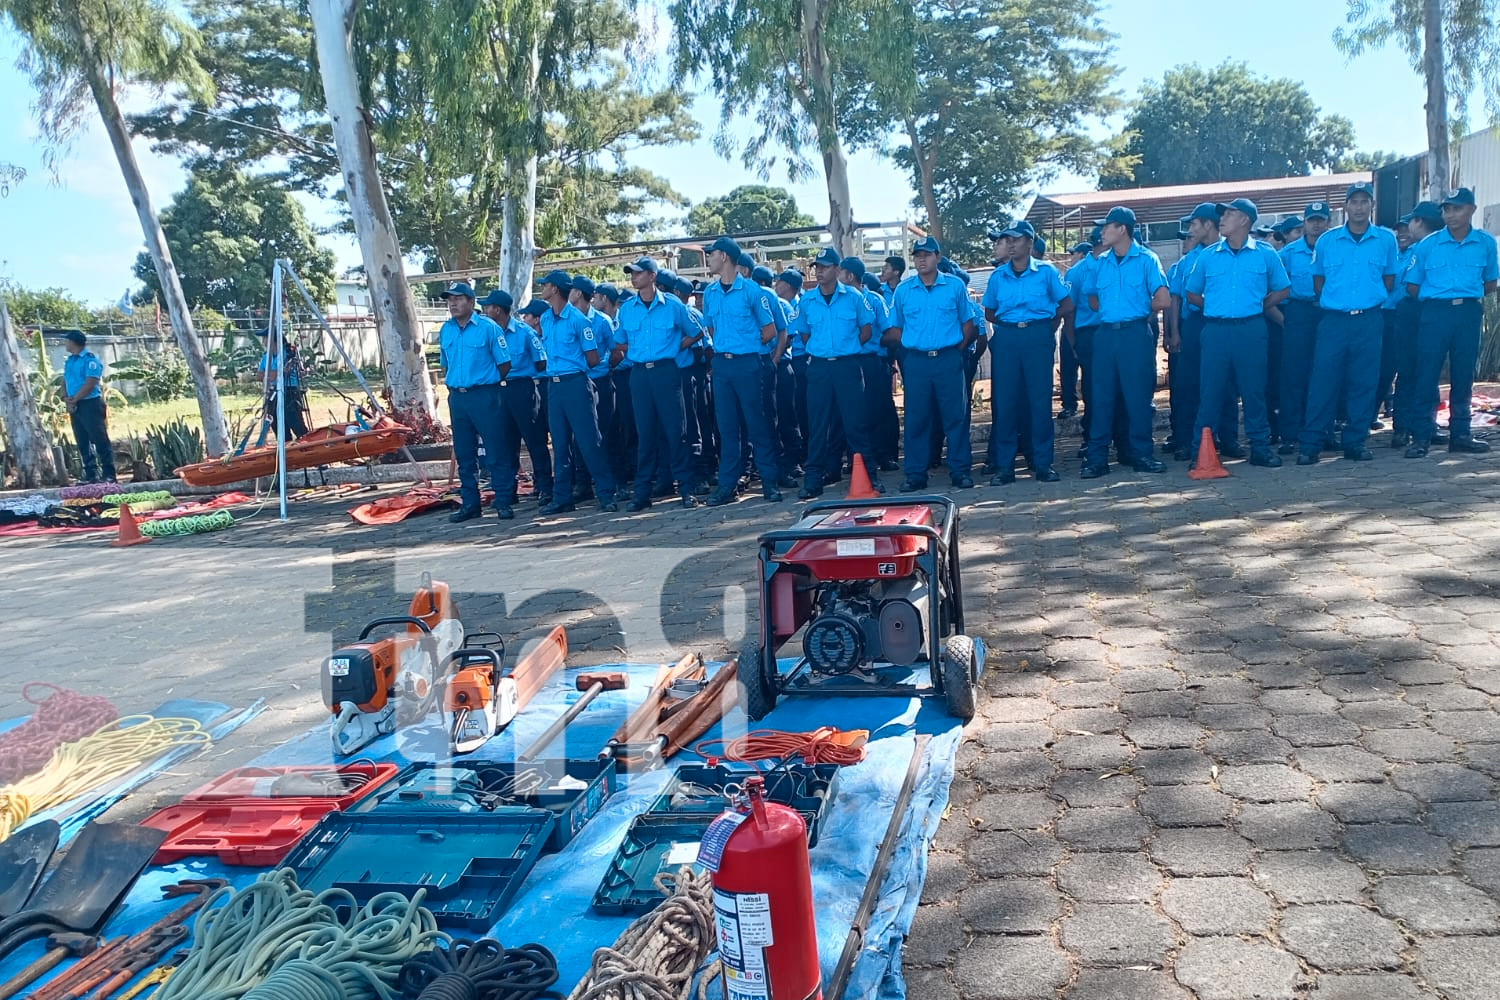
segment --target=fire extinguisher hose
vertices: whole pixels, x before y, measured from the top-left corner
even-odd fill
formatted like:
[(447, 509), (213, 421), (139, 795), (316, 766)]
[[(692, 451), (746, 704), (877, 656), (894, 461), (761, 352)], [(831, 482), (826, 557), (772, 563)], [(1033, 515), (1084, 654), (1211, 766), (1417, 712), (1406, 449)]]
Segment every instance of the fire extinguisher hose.
[(713, 892), (710, 877), (684, 865), (675, 874), (665, 873), (658, 876), (655, 885), (668, 897), (658, 908), (634, 921), (611, 947), (596, 949), (588, 973), (569, 995), (567, 1000), (689, 1000), (695, 972), (717, 946), (713, 909)]

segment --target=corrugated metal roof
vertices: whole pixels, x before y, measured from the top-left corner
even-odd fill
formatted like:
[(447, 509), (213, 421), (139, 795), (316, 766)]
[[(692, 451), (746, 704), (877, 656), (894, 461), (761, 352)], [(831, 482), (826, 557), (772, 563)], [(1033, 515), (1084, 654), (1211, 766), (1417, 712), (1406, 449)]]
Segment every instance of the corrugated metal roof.
[(1262, 214), (1300, 212), (1310, 200), (1326, 200), (1335, 208), (1342, 203), (1344, 192), (1351, 183), (1372, 181), (1370, 172), (1248, 180), (1237, 182), (1168, 186), (1044, 195), (1038, 195), (1026, 217), (1036, 228), (1077, 227), (1102, 216), (1113, 206), (1126, 206), (1135, 211), (1141, 223), (1172, 222), (1189, 213), (1195, 205), (1205, 201), (1225, 202), (1240, 197), (1250, 198)]

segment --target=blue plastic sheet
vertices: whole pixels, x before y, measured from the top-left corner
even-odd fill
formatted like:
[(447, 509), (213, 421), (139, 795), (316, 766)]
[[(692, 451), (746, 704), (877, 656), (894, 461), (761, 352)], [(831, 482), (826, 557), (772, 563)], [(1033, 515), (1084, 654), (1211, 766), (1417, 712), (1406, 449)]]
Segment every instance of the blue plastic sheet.
[[(838, 792), (826, 812), (818, 846), (811, 853), (820, 955), (826, 982), (840, 956), (919, 734), (931, 736), (884, 887), (847, 992), (848, 1000), (904, 1000), (900, 946), (913, 918), (925, 876), (927, 846), (946, 807), (962, 728), (945, 713), (941, 699), (900, 696), (852, 698), (787, 697), (756, 728), (806, 732), (823, 726), (872, 731), (865, 761), (842, 771)], [(585, 974), (595, 948), (611, 945), (634, 918), (598, 916), (588, 906), (630, 822), (662, 791), (676, 765), (700, 760), (687, 752), (657, 771), (621, 777), (622, 789), (561, 853), (542, 857), (491, 934), (509, 945), (538, 941), (557, 954), (564, 993)], [(631, 675), (628, 689), (600, 695), (542, 757), (591, 759), (648, 692), (658, 665), (590, 667), (588, 671), (623, 670)], [(264, 870), (229, 867), (205, 858), (146, 871), (106, 933), (133, 934), (171, 909), (160, 897), (161, 888), (184, 878), (221, 877), (240, 887), (250, 883)], [(557, 675), (507, 729), (466, 760), (510, 760), (580, 695), (573, 684), (579, 669)], [(350, 758), (397, 762), (448, 759), (446, 735), (436, 712), (428, 724), (382, 738)], [(334, 763), (326, 723), (255, 760), (262, 767)], [(0, 965), (0, 980), (41, 953), (41, 946), (33, 943)], [(704, 737), (745, 732), (746, 720), (736, 712)]]

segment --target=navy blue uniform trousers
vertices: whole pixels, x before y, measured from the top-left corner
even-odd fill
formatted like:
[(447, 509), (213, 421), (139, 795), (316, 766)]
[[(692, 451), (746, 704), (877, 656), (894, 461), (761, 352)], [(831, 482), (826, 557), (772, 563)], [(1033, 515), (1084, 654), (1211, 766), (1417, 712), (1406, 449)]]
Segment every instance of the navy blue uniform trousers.
[[(990, 341), (993, 461), (1000, 473), (1013, 469), (1018, 451), (1024, 450), (1034, 471), (1054, 465), (1054, 425), (1051, 413), (1052, 378), (1056, 344), (1051, 322), (1046, 320), (1021, 327), (1014, 324), (995, 323)], [(1027, 436), (1026, 447), (1022, 444), (1022, 434)]]
[(1265, 389), (1267, 377), (1267, 327), (1264, 315), (1228, 320), (1206, 318), (1202, 330), (1200, 404), (1191, 439), (1194, 443), (1200, 440), (1202, 428), (1213, 422), (1222, 424), (1226, 407), (1231, 406), (1237, 389), (1243, 403), (1246, 436), (1252, 448), (1263, 449), (1270, 447), (1270, 431), (1266, 407)]
[(964, 352), (956, 345), (936, 351), (905, 350), (902, 359), (906, 419), (905, 434), (905, 474), (907, 479), (925, 483), (931, 456), (931, 442), (934, 425), (940, 427), (947, 446), (947, 461), (950, 477), (954, 482), (970, 474), (972, 451), (966, 417), (968, 409)]
[(1124, 323), (1101, 323), (1094, 328), (1091, 363), (1091, 394), (1087, 465), (1106, 465), (1116, 411), (1122, 409), (1128, 422), (1129, 454), (1120, 456), (1122, 461), (1136, 461), (1151, 457), (1154, 451), (1151, 422), (1152, 394), (1155, 382), (1155, 336), (1144, 318)]
[(1060, 390), (1060, 402), (1062, 410), (1076, 410), (1079, 404), (1080, 362), (1072, 343), (1066, 336), (1059, 338), (1057, 353)]
[(895, 461), (898, 452), (899, 420), (893, 399), (893, 374), (890, 361), (884, 356), (872, 354), (860, 354), (860, 362), (865, 386), (867, 421), (871, 438), (871, 445), (880, 462)]
[(1449, 426), (1450, 440), (1470, 438), (1472, 432), (1471, 417), (1472, 390), (1483, 321), (1483, 306), (1479, 300), (1466, 299), (1455, 305), (1451, 300), (1430, 300), (1422, 302), (1417, 344), (1417, 374), (1412, 433), (1417, 441), (1430, 442), (1436, 432), (1435, 417), (1440, 398), (1439, 381), (1445, 359), (1450, 369)]
[(1401, 300), (1394, 311), (1395, 369), (1395, 385), (1392, 393), (1393, 431), (1397, 433), (1410, 433), (1414, 430), (1419, 327), (1421, 318), (1421, 305), (1416, 299), (1408, 296)]
[(1307, 403), (1307, 415), (1298, 437), (1301, 452), (1315, 454), (1320, 450), (1334, 425), (1341, 397), (1346, 401), (1348, 419), (1342, 431), (1341, 446), (1345, 451), (1362, 448), (1370, 432), (1369, 427), (1375, 414), (1381, 359), (1384, 323), (1381, 310), (1377, 308), (1352, 313), (1324, 310), (1318, 325)]
[(713, 365), (713, 402), (721, 449), (718, 473), (718, 490), (727, 494), (734, 490), (743, 470), (741, 429), (742, 425), (764, 488), (773, 490), (779, 477), (774, 439), (765, 412), (765, 384), (770, 374), (770, 359), (768, 355), (752, 354), (729, 355), (716, 354)]
[(1279, 428), (1283, 441), (1296, 444), (1307, 421), (1309, 389), (1314, 360), (1318, 328), (1322, 318), (1322, 310), (1313, 302), (1289, 299), (1280, 306), (1284, 317), (1280, 372), (1279, 376), (1280, 398)]
[(868, 473), (874, 478), (877, 474), (877, 466), (870, 444), (865, 418), (864, 383), (857, 354), (831, 359), (810, 357), (808, 367), (808, 394), (809, 428), (808, 459), (804, 469), (804, 489), (818, 491), (823, 488), (826, 472), (839, 472), (840, 453), (833, 450), (831, 436), (836, 414), (842, 426), (843, 436), (854, 453), (862, 456)]
[(592, 477), (595, 491), (602, 505), (614, 501), (615, 483), (603, 448), (598, 422), (593, 382), (583, 372), (561, 376), (548, 376), (548, 422), (557, 460), (554, 472), (554, 501), (565, 504), (571, 500), (575, 475), (572, 445), (576, 445), (579, 457)]
[[(71, 427), (80, 453), (83, 476), (86, 480), (101, 476), (106, 481), (113, 482), (117, 477), (107, 426), (107, 408), (102, 397), (92, 397), (77, 402), (70, 416)], [(289, 393), (287, 401), (288, 414), (291, 413), (292, 397)]]
[[(461, 502), (464, 508), (479, 508), (481, 499), (478, 481), (478, 447), (482, 439), (491, 483), (497, 490), (505, 488), (507, 483), (514, 489), (514, 469), (510, 473), (509, 481), (503, 457), (503, 444), (501, 388), (497, 382), (465, 388), (450, 388), (448, 397), (454, 457), (459, 477)], [(507, 497), (497, 494), (502, 501)]]
[(632, 496), (637, 502), (651, 498), (653, 477), (669, 469), (682, 497), (692, 496), (694, 480), (691, 458), (684, 432), (686, 416), (682, 371), (672, 359), (636, 364), (630, 369), (632, 402), (637, 442), (636, 471)]
[(501, 412), (500, 417), (500, 476), (494, 483), (498, 498), (514, 502), (516, 495), (516, 477), (520, 468), (520, 446), (524, 444), (531, 458), (533, 478), (538, 497), (551, 497), (553, 490), (552, 462), (547, 445), (547, 432), (541, 421), (540, 400), (535, 380), (531, 377), (507, 378), (500, 385)]

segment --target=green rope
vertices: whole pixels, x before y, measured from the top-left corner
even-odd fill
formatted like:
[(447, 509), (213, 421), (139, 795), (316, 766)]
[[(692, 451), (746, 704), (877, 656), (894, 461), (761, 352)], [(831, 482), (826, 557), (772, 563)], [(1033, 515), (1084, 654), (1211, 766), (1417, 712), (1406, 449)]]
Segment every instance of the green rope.
[[(430, 911), (421, 906), (425, 890), (410, 899), (395, 893), (381, 893), (361, 908), (345, 890), (331, 889), (317, 895), (298, 887), (291, 868), (265, 874), (243, 890), (219, 889), (194, 921), (192, 949), (174, 974), (152, 1000), (396, 1000), (399, 969), (408, 959), (447, 940)], [(337, 910), (348, 909), (349, 916), (340, 921)]]
[(175, 498), (170, 491), (160, 490), (162, 491), (145, 491), (130, 493), (118, 493), (106, 495), (99, 501), (110, 506), (118, 506), (124, 503), (130, 503), (133, 510), (136, 504), (141, 503), (161, 501), (171, 501), (175, 503)]
[(210, 532), (233, 527), (235, 522), (231, 513), (225, 509), (202, 515), (189, 515), (161, 520), (148, 521), (139, 525), (140, 534), (155, 538), (188, 535)]

